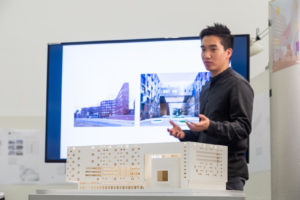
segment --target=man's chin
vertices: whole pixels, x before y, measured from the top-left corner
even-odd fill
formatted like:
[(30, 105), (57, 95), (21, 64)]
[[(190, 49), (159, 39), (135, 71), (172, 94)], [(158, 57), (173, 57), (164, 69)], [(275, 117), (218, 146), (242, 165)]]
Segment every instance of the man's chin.
[(206, 70), (211, 71), (212, 71), (214, 67), (212, 66), (205, 66)]

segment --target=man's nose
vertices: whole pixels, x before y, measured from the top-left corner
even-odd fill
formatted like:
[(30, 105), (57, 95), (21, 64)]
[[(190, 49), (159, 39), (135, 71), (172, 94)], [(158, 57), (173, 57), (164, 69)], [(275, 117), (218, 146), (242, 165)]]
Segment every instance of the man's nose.
[(203, 52), (203, 58), (210, 58), (211, 56), (209, 52), (207, 51), (205, 52)]

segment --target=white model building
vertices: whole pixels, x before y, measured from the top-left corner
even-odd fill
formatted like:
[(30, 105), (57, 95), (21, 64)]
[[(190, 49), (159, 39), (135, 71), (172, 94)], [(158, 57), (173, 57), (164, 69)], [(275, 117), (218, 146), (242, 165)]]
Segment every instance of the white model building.
[(177, 142), (175, 143), (162, 143), (142, 144), (120, 145), (87, 146), (75, 147), (69, 147), (67, 155), (66, 178), (68, 182), (77, 182), (80, 190), (133, 190), (158, 189), (203, 189), (226, 190), (227, 172), (227, 146), (214, 145), (192, 142)]

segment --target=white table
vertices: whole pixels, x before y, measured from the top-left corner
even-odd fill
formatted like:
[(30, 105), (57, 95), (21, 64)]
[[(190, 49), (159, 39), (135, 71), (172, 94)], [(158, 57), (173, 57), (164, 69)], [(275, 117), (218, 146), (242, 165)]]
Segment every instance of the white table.
[(147, 191), (135, 191), (125, 192), (121, 191), (109, 192), (90, 192), (74, 190), (37, 190), (35, 194), (29, 194), (29, 200), (245, 200), (245, 196), (243, 192), (239, 191), (198, 191), (194, 190), (184, 191), (180, 190), (168, 191), (164, 190), (158, 191), (151, 190)]

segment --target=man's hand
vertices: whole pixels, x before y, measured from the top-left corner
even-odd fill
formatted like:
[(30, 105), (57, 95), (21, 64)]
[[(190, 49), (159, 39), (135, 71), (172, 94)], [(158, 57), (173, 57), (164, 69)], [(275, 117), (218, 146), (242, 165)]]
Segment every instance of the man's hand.
[(210, 120), (205, 115), (199, 114), (200, 121), (198, 123), (190, 122), (186, 122), (187, 126), (189, 127), (191, 131), (195, 132), (199, 132), (202, 131), (207, 130), (210, 124)]
[(171, 119), (170, 122), (173, 127), (174, 128), (170, 129), (168, 128), (167, 130), (170, 134), (171, 135), (177, 138), (182, 139), (185, 137), (185, 134), (180, 127), (181, 126), (176, 125)]

